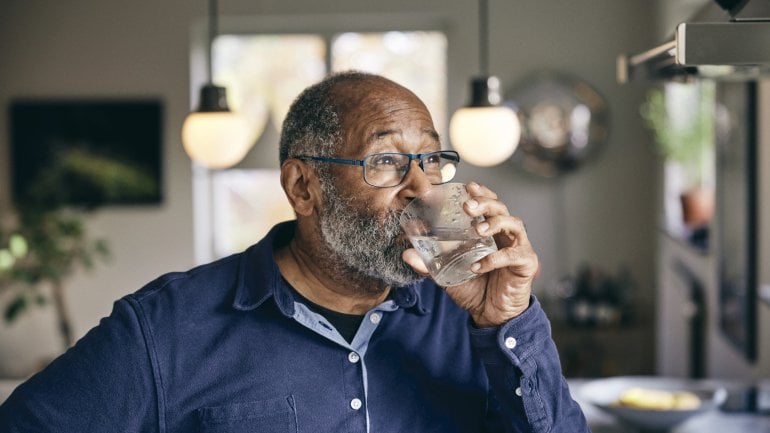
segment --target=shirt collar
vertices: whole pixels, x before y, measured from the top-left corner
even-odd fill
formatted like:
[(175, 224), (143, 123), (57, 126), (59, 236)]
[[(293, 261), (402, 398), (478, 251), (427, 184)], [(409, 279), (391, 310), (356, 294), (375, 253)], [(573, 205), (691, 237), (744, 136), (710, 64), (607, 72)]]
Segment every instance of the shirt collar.
[[(293, 235), (296, 225), (296, 221), (287, 221), (274, 226), (265, 237), (241, 254), (238, 270), (238, 276), (233, 305), (233, 309), (245, 311), (256, 309), (268, 299), (272, 297), (283, 314), (289, 317), (294, 315), (294, 298), (287, 283), (281, 275), (273, 254), (274, 245), (287, 242)], [(423, 315), (429, 312), (421, 303), (418, 289), (427, 281), (423, 280), (413, 284), (393, 289), (391, 298), (398, 307)]]

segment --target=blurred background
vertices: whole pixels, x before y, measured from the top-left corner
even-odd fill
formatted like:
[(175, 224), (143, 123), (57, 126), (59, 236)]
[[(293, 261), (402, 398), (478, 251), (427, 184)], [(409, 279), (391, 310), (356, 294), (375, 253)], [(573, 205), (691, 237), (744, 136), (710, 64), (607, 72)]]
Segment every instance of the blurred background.
[[(23, 378), (40, 368), (109, 314), (113, 301), (138, 289), (164, 272), (181, 270), (239, 250), (260, 238), (273, 221), (290, 217), (276, 187), (278, 126), (293, 96), (331, 70), (354, 68), (383, 73), (410, 87), (428, 103), (447, 149), (452, 147), (448, 132), (450, 115), (470, 100), (469, 80), (480, 73), (479, 49), (488, 43), (488, 73), (499, 77), (503, 102), (516, 110), (523, 129), (520, 145), (511, 158), (488, 168), (462, 164), (459, 179), (480, 181), (499, 193), (513, 214), (523, 218), (543, 267), (534, 289), (550, 315), (565, 372), (569, 377), (652, 375), (729, 378), (752, 381), (770, 377), (770, 308), (762, 299), (762, 286), (770, 283), (770, 272), (759, 265), (770, 251), (767, 169), (770, 165), (768, 122), (737, 126), (736, 119), (768, 119), (770, 87), (760, 79), (749, 86), (696, 91), (696, 100), (680, 94), (702, 84), (699, 79), (678, 80), (685, 91), (656, 78), (617, 81), (617, 56), (643, 52), (673, 37), (675, 25), (707, 10), (725, 22), (729, 17), (709, 0), (490, 1), (486, 37), (481, 26), (478, 3), (461, 0), (341, 0), (327, 1), (219, 0), (218, 36), (211, 48), (214, 81), (227, 86), (231, 107), (250, 117), (255, 144), (240, 164), (214, 171), (193, 163), (183, 149), (180, 130), (188, 113), (197, 106), (199, 88), (207, 81), (207, 3), (203, 1), (72, 1), (7, 0), (0, 3), (0, 249), (6, 250), (0, 292), (0, 378)], [(680, 114), (711, 107), (733, 121), (725, 140), (757, 162), (756, 176), (748, 178), (722, 164), (715, 133), (705, 171), (718, 209), (695, 221), (683, 221), (677, 195), (684, 190), (681, 165), (663, 150), (654, 117), (656, 88)], [(10, 277), (44, 242), (11, 240), (21, 223), (37, 227), (63, 256), (48, 257), (50, 268)], [(15, 204), (28, 184), (36, 184), (33, 197), (56, 222), (42, 223)], [(111, 146), (112, 162), (77, 154), (90, 140)], [(736, 258), (742, 292), (726, 291), (726, 258)], [(51, 128), (62, 141), (35, 148), (41, 125)], [(82, 174), (35, 181), (31, 173), (58, 173), (62, 165)], [(549, 117), (549, 106), (573, 109), (571, 117)], [(120, 147), (124, 136), (143, 146)], [(738, 234), (723, 234), (725, 227), (741, 229)], [(745, 215), (728, 224), (729, 215)]]

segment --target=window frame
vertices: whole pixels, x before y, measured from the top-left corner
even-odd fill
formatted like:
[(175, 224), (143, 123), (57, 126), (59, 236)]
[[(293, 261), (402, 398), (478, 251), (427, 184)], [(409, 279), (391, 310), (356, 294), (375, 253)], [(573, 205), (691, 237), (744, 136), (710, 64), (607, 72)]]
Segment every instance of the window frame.
[[(251, 35), (313, 34), (321, 37), (327, 47), (325, 59), (327, 71), (331, 71), (331, 48), (334, 37), (342, 33), (350, 32), (373, 33), (395, 31), (434, 31), (443, 33), (447, 41), (447, 75), (446, 79), (448, 95), (454, 80), (450, 73), (450, 56), (451, 34), (447, 16), (439, 13), (361, 13), (305, 15), (298, 14), (280, 15), (221, 16), (218, 20), (218, 34)], [(209, 262), (218, 258), (215, 251), (213, 203), (214, 197), (213, 172), (199, 164), (192, 162), (193, 225), (194, 255), (196, 263), (200, 264)], [(203, 17), (192, 25), (190, 39), (190, 110), (194, 110), (198, 103), (199, 89), (207, 82), (209, 49), (208, 44), (207, 19)], [(450, 99), (448, 96), (446, 110), (447, 120), (450, 107)], [(277, 159), (271, 168), (279, 169)], [(439, 131), (443, 136), (447, 136), (447, 131)]]

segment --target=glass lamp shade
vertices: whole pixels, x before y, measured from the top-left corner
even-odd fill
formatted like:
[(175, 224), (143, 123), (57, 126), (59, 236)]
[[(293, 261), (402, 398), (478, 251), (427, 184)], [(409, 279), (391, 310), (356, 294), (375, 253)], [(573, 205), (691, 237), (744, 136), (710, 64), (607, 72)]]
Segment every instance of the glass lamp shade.
[(238, 114), (228, 111), (217, 111), (215, 112), (194, 112), (189, 114), (185, 120), (182, 130), (182, 140), (185, 151), (191, 159), (211, 169), (221, 169), (231, 167), (242, 160), (254, 144), (254, 132), (245, 118)]
[(472, 106), (459, 109), (453, 115), (450, 121), (449, 133), (452, 146), (460, 155), (462, 161), (476, 166), (487, 167), (497, 165), (511, 157), (518, 145), (521, 133), (521, 127), (516, 113), (508, 106)]

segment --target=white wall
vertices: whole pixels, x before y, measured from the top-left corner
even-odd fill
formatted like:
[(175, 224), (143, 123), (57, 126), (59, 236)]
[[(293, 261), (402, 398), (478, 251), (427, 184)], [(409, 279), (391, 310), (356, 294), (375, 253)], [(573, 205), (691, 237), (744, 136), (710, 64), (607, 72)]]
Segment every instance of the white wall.
[[(93, 234), (107, 237), (115, 254), (112, 263), (68, 281), (68, 301), (75, 315), (76, 335), (82, 335), (110, 311), (113, 300), (136, 289), (162, 272), (187, 268), (194, 265), (191, 170), (180, 144), (179, 130), (190, 105), (189, 55), (192, 25), (206, 14), (206, 1), (159, 1), (71, 0), (64, 2), (8, 0), (0, 3), (0, 179), (0, 211), (8, 205), (7, 103), (14, 97), (57, 96), (158, 97), (164, 102), (164, 204), (156, 207), (110, 207), (97, 212), (88, 225)], [(638, 301), (643, 308), (653, 305), (654, 221), (658, 166), (636, 112), (644, 90), (640, 85), (618, 86), (614, 80), (615, 55), (624, 51), (641, 51), (656, 42), (651, 30), (654, 15), (648, 0), (569, 2), (558, 0), (518, 1), (492, 0), (490, 6), (490, 69), (510, 88), (533, 72), (547, 69), (571, 73), (587, 81), (607, 99), (611, 120), (610, 140), (598, 158), (582, 170), (559, 179), (544, 180), (521, 174), (508, 164), (486, 170), (466, 168), (463, 177), (486, 183), (499, 192), (513, 213), (524, 218), (544, 268), (535, 290), (540, 294), (557, 279), (587, 261), (613, 272), (622, 262), (629, 265), (641, 291)], [(222, 17), (285, 14), (388, 13), (433, 13), (443, 16), (449, 40), (449, 109), (464, 105), (468, 94), (467, 78), (477, 73), (476, 3), (464, 0), (429, 0), (421, 1), (337, 0), (329, 3), (310, 0), (222, 0), (220, 6)], [(24, 375), (40, 358), (58, 353), (48, 311), (26, 316), (11, 326), (0, 326), (0, 375)]]

